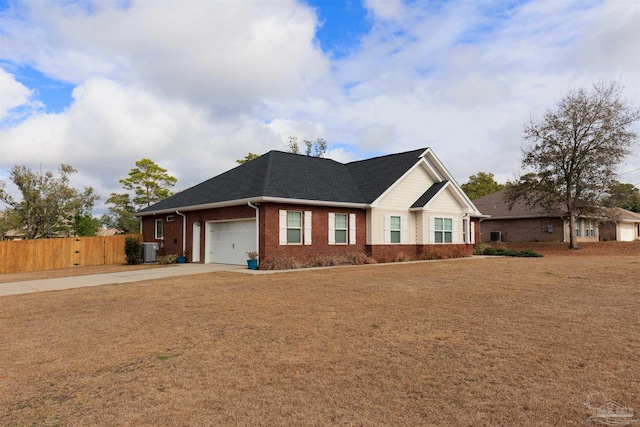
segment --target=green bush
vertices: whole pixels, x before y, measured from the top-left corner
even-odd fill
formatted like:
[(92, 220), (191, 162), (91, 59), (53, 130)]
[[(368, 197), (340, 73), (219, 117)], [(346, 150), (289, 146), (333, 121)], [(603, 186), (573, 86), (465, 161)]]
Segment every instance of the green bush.
[(543, 255), (535, 252), (529, 249), (520, 251), (506, 249), (502, 248), (497, 248), (487, 247), (482, 251), (481, 255), (498, 256), (525, 257), (542, 257)]
[(125, 240), (125, 259), (127, 264), (131, 265), (135, 265), (142, 264), (143, 260), (142, 251), (142, 246), (140, 242), (137, 238), (127, 237)]

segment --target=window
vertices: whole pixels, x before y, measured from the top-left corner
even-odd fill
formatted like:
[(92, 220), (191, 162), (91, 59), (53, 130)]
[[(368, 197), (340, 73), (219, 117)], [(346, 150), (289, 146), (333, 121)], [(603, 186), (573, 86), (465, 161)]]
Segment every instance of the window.
[(576, 237), (581, 237), (581, 223), (582, 221), (580, 219), (576, 219)]
[(387, 244), (404, 244), (408, 243), (409, 234), (408, 233), (408, 215), (393, 215), (385, 214), (384, 219), (384, 242)]
[(595, 237), (595, 230), (594, 223), (591, 221), (585, 221), (584, 224), (584, 236), (587, 237)]
[(390, 216), (390, 243), (401, 243), (401, 216)]
[(328, 242), (330, 245), (339, 244), (356, 244), (356, 214), (352, 213), (348, 214), (344, 213), (328, 213)]
[(302, 212), (298, 211), (287, 211), (287, 244), (302, 244)]
[(175, 221), (174, 220), (174, 215), (167, 215), (166, 217), (166, 221), (169, 222)]
[(467, 240), (467, 224), (468, 220), (464, 219), (463, 220), (463, 241), (464, 243), (468, 243)]
[(155, 238), (158, 239), (162, 239), (163, 237), (163, 220), (161, 219), (156, 219), (155, 222)]
[(348, 219), (347, 214), (341, 214), (337, 213), (335, 216), (335, 244), (347, 244)]
[(295, 211), (279, 210), (279, 245), (298, 244), (311, 245), (312, 239), (312, 211)]
[(435, 218), (434, 223), (435, 243), (453, 243), (453, 222), (452, 218)]

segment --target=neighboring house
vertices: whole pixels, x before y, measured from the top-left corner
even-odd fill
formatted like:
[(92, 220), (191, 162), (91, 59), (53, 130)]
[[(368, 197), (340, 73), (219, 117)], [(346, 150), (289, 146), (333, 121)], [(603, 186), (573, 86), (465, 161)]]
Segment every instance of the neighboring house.
[[(509, 242), (569, 242), (569, 219), (560, 209), (550, 212), (542, 208), (528, 206), (523, 202), (515, 203), (511, 209), (504, 199), (505, 190), (501, 190), (494, 193), (475, 199), (473, 202), (482, 213), (490, 217), (480, 219), (480, 234), (479, 241), (484, 242), (498, 241)], [(576, 235), (578, 242), (598, 241), (600, 236), (598, 217), (579, 217), (576, 221)]]
[(608, 220), (603, 221), (600, 226), (600, 240), (606, 241), (610, 240), (625, 241), (631, 241), (640, 240), (640, 214), (620, 208), (612, 208), (607, 213)]
[(304, 261), (318, 255), (337, 255), (349, 253), (364, 253), (379, 261), (393, 260), (400, 256), (410, 259), (419, 259), (426, 251), (471, 254), (477, 228), (477, 220), (481, 215), (431, 149), (427, 148), (343, 164), (329, 159), (272, 151), (138, 212), (142, 220), (142, 231), (145, 242), (156, 242), (165, 253), (183, 254), (192, 262), (246, 264), (246, 251), (258, 251), (260, 259), (289, 257)]

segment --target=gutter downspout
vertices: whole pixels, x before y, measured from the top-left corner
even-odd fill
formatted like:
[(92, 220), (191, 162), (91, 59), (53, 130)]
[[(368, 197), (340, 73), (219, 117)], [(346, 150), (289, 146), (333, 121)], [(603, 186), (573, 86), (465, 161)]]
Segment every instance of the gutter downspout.
[[(259, 230), (259, 208), (258, 206), (251, 203), (251, 201), (248, 201), (248, 206), (256, 210), (256, 250), (259, 254), (259, 241), (260, 237)], [(258, 258), (258, 263), (259, 261), (259, 256)]]
[(183, 222), (182, 243), (182, 257), (186, 256), (186, 215), (181, 213), (177, 210), (176, 209), (175, 213), (183, 218)]

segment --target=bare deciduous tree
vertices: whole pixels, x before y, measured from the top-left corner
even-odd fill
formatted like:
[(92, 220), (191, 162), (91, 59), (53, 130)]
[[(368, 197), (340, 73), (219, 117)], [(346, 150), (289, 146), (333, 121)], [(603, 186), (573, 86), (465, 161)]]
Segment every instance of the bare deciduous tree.
[(550, 210), (562, 209), (570, 222), (570, 249), (577, 249), (575, 220), (581, 215), (597, 212), (599, 206), (615, 175), (615, 168), (630, 152), (630, 147), (638, 136), (631, 126), (640, 118), (640, 111), (622, 98), (622, 87), (616, 82), (594, 84), (591, 92), (582, 88), (571, 91), (561, 99), (555, 108), (547, 110), (540, 121), (533, 120), (524, 128), (524, 138), (532, 144), (523, 150), (522, 167), (529, 172), (516, 181), (507, 183), (506, 199), (513, 203), (520, 199), (532, 206), (538, 206)]

